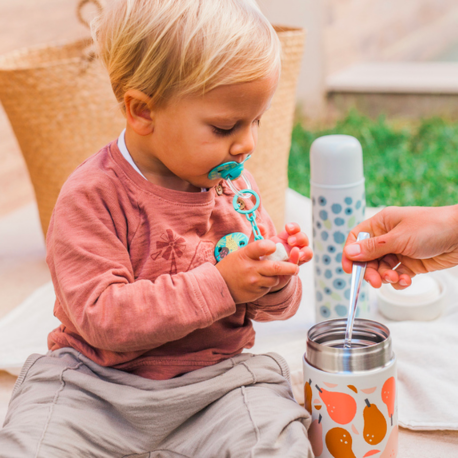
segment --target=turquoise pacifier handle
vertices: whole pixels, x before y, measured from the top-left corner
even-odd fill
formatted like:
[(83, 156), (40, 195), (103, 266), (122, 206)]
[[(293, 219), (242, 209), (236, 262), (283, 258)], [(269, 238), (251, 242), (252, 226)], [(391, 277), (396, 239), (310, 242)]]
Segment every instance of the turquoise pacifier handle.
[(260, 203), (260, 199), (257, 193), (250, 189), (246, 189), (239, 192), (243, 195), (250, 194), (255, 196), (256, 200), (255, 205), (250, 209), (246, 210), (242, 210), (238, 201), (239, 195), (236, 194), (233, 199), (233, 206), (236, 211), (246, 216), (251, 225), (254, 236), (254, 240), (263, 240), (263, 237), (256, 222), (256, 216), (255, 212), (259, 207)]
[(222, 178), (226, 180), (234, 180), (238, 179), (241, 175), (244, 169), (244, 164), (252, 155), (248, 155), (244, 161), (240, 163), (235, 161), (232, 161), (221, 164), (210, 171), (207, 178), (212, 179)]

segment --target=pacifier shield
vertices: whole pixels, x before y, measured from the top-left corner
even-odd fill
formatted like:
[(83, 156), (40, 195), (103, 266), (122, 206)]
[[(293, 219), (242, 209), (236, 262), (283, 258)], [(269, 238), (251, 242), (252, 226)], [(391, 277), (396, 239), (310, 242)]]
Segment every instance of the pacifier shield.
[(226, 179), (235, 180), (240, 177), (244, 169), (244, 163), (252, 156), (248, 155), (244, 161), (240, 163), (235, 161), (232, 161), (221, 164), (219, 166), (215, 167), (209, 172), (208, 177), (210, 180), (221, 178)]
[(214, 255), (218, 262), (220, 261), (229, 254), (247, 245), (249, 240), (249, 237), (243, 233), (235, 232), (226, 235), (219, 240), (215, 248)]

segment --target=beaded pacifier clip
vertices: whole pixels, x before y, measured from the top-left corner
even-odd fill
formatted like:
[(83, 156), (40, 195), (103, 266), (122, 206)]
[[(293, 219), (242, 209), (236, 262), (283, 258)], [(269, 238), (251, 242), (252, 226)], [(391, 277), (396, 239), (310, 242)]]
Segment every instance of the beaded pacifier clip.
[[(233, 201), (234, 210), (241, 214), (245, 215), (251, 225), (255, 241), (263, 239), (256, 221), (256, 215), (255, 211), (259, 208), (260, 202), (260, 197), (252, 188), (248, 179), (243, 172), (244, 164), (251, 156), (247, 156), (245, 160), (240, 163), (233, 161), (224, 163), (212, 169), (208, 176), (211, 179), (221, 178), (225, 180), (230, 188), (235, 194)], [(219, 240), (215, 248), (215, 257), (218, 262), (232, 252), (247, 245), (250, 238), (243, 233), (235, 232), (226, 235)], [(289, 257), (283, 244), (277, 243), (275, 253), (263, 258), (275, 261), (286, 261)], [(247, 210), (243, 200), (251, 196), (255, 196), (256, 202), (252, 208)], [(242, 190), (238, 190), (233, 181), (241, 177), (248, 188)]]

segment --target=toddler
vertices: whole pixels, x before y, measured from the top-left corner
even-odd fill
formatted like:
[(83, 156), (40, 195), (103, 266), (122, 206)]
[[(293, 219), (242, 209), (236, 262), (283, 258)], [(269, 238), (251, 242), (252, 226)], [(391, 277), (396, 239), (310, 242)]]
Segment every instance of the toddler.
[[(297, 266), (312, 259), (306, 235), (292, 222), (277, 236), (267, 212), (260, 206), (255, 215), (265, 240), (253, 241), (215, 262), (215, 245), (226, 235), (238, 232), (251, 235), (250, 222), (233, 208), (234, 193), (221, 178), (209, 179), (209, 171), (224, 162), (242, 162), (254, 151), (261, 117), (269, 107), (280, 76), (280, 46), (276, 34), (253, 0), (114, 0), (93, 24), (93, 33), (100, 57), (108, 71), (113, 89), (126, 118), (126, 129), (113, 141), (78, 167), (63, 186), (52, 217), (47, 237), (47, 259), (56, 292), (54, 315), (63, 323), (48, 336), (49, 354), (29, 357), (14, 389), (5, 423), (0, 433), (0, 456), (4, 458), (147, 457), (312, 457), (306, 429), (311, 417), (292, 397), (287, 364), (278, 354), (256, 355), (241, 352), (253, 346), (255, 335), (251, 321), (285, 320), (295, 314), (302, 296)], [(287, 263), (261, 258), (273, 253), (278, 240), (290, 251)], [(245, 171), (255, 191), (259, 192), (251, 175)]]

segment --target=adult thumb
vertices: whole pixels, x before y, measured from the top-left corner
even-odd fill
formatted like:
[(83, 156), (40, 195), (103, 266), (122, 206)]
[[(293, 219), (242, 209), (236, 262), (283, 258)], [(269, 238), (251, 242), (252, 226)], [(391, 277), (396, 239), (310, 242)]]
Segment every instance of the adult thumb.
[(396, 253), (395, 236), (388, 234), (384, 234), (384, 235), (367, 239), (359, 242), (350, 243), (344, 247), (344, 254), (350, 261), (371, 261), (392, 253)]

